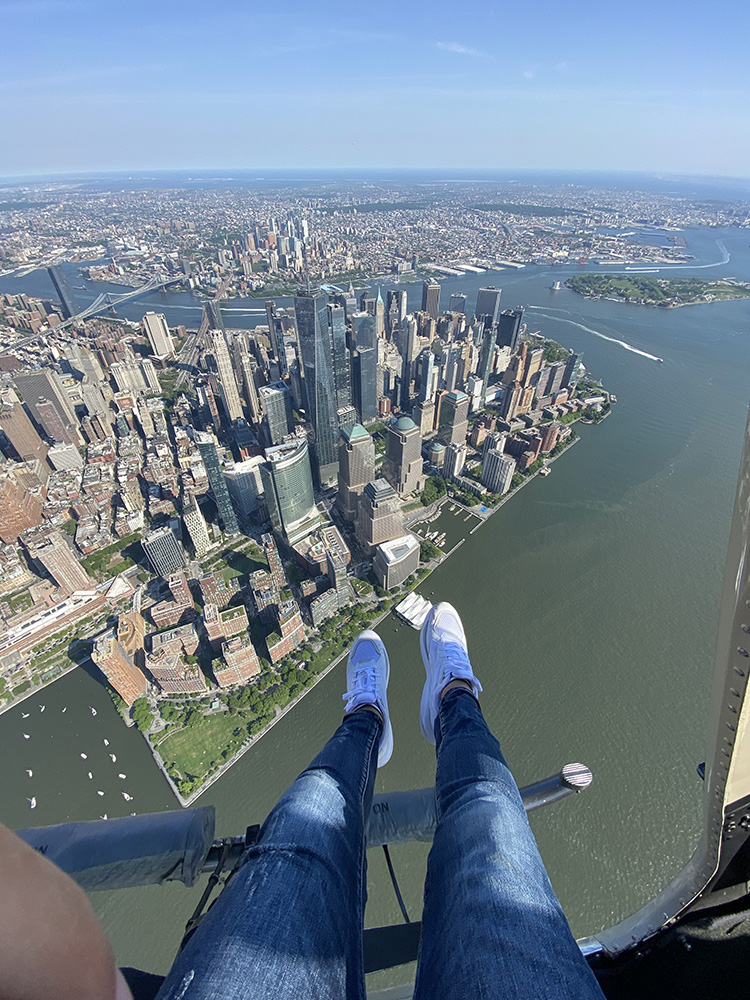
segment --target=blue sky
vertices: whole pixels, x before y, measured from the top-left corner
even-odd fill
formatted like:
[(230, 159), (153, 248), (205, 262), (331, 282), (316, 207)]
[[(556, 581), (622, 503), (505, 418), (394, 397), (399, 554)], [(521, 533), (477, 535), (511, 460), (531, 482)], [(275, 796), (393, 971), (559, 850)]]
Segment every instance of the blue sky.
[(0, 175), (130, 169), (403, 166), (638, 170), (747, 177), (750, 173), (750, 90), (747, 49), (750, 33), (750, 4), (733, 0), (721, 6), (666, 0), (570, 3), (384, 0), (370, 6), (347, 2), (164, 0), (0, 0), (0, 123)]

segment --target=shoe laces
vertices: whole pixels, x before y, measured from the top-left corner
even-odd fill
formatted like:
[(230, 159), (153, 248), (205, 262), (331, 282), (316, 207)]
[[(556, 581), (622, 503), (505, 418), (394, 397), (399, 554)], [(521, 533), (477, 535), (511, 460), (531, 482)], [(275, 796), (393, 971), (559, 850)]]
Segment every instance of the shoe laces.
[(450, 642), (441, 644), (440, 655), (442, 670), (441, 688), (454, 679), (469, 680), (477, 692), (482, 692), (482, 686), (474, 674), (466, 652), (461, 646), (456, 643)]
[(376, 696), (377, 692), (377, 672), (378, 662), (375, 660), (366, 660), (356, 666), (355, 669), (353, 689), (347, 692), (342, 696), (342, 700), (346, 701), (350, 701), (354, 699), (359, 695), (365, 693)]

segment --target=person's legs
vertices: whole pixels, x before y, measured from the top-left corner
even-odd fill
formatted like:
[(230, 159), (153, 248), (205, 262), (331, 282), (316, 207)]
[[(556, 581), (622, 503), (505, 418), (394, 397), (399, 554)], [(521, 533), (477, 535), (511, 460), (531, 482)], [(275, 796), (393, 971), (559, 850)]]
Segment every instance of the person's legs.
[(465, 652), (465, 639), (456, 611), (446, 604), (436, 606), (425, 624), (422, 646), (428, 675), (421, 715), (423, 730), (432, 721), (437, 745), (436, 789), (438, 824), (428, 862), (421, 943), (414, 1000), (479, 1000), (497, 997), (572, 1000), (602, 997), (601, 991), (574, 939), (550, 883), (527, 820), (520, 794), (494, 737), (486, 725), (475, 696), (479, 689)]
[(383, 645), (374, 633), (363, 633), (355, 642), (349, 657), (346, 718), (322, 751), (282, 797), (262, 827), (258, 842), (247, 852), (242, 865), (176, 961), (158, 995), (158, 1000), (201, 1000), (215, 997), (224, 1000), (296, 1000), (301, 997), (365, 1000), (362, 946), (366, 882), (364, 824), (370, 808), (377, 765), (387, 761), (392, 743), (385, 691), (389, 666)]

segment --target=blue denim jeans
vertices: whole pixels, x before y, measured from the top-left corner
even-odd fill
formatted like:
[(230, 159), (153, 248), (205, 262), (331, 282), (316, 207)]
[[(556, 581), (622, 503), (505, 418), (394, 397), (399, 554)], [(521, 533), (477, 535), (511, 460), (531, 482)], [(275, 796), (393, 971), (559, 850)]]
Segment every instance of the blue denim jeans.
[[(263, 825), (258, 842), (248, 851), (242, 865), (176, 961), (158, 995), (158, 1000), (316, 1000), (364, 1000), (363, 923), (366, 894), (365, 821), (371, 806), (381, 726), (378, 716), (366, 710), (347, 717), (322, 751), (282, 797)], [(415, 990), (417, 1000), (460, 1000), (496, 997), (572, 1000), (603, 997), (578, 948), (550, 884), (529, 827), (517, 787), (472, 695), (457, 688), (444, 697), (436, 723), (438, 825), (428, 863), (422, 936)]]

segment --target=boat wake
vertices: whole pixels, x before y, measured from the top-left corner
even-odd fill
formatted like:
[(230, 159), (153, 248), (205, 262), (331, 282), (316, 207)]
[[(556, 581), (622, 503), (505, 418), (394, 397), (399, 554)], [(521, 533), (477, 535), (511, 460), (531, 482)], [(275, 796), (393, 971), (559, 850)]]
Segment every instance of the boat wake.
[(534, 309), (541, 317), (554, 321), (563, 322), (577, 327), (599, 338), (616, 344), (631, 352), (656, 362), (663, 360), (656, 356), (631, 345), (625, 341), (602, 333), (576, 321), (557, 315), (552, 316), (540, 311), (542, 307), (538, 307), (530, 305), (527, 309)]

